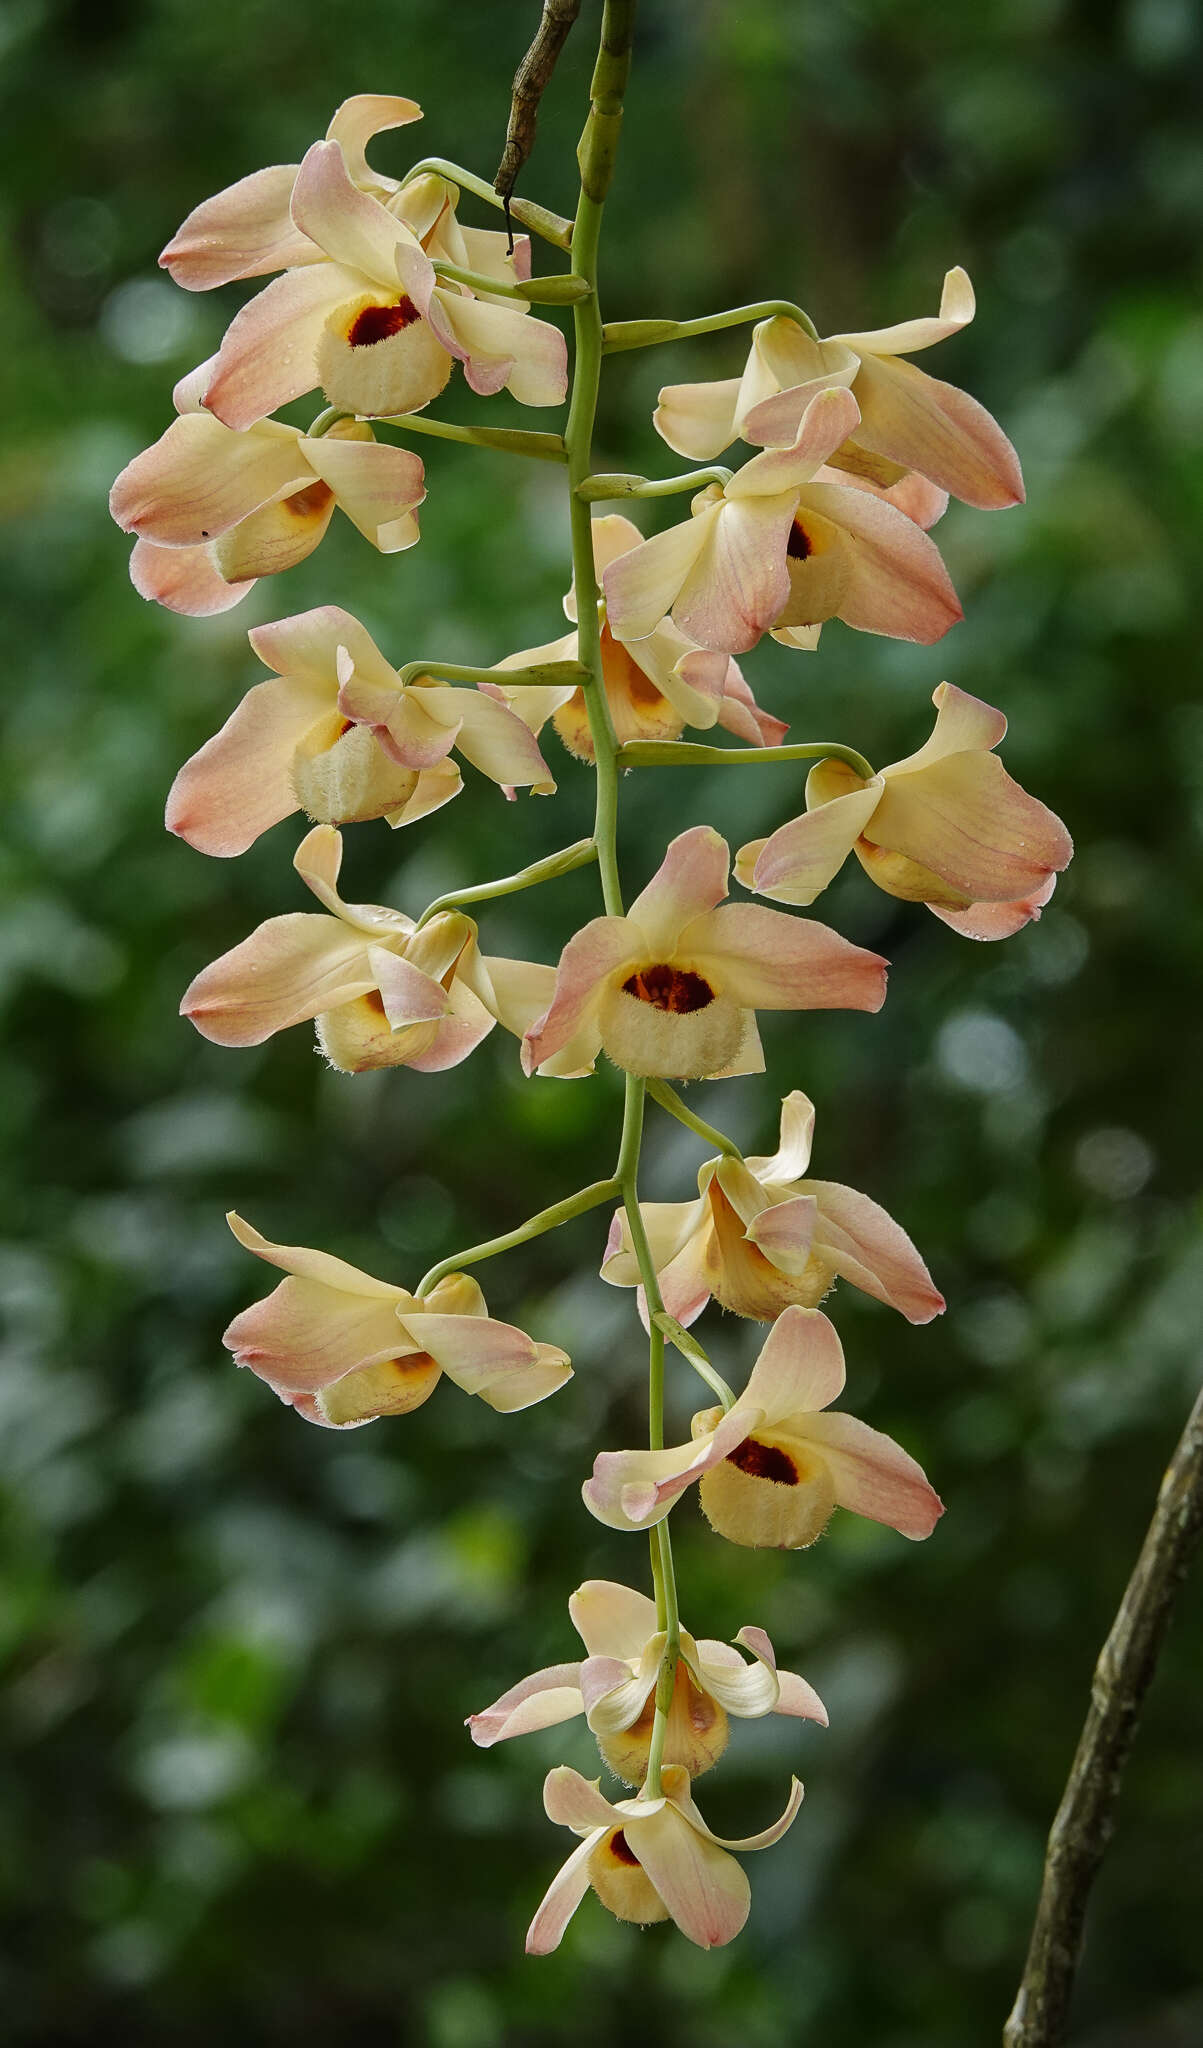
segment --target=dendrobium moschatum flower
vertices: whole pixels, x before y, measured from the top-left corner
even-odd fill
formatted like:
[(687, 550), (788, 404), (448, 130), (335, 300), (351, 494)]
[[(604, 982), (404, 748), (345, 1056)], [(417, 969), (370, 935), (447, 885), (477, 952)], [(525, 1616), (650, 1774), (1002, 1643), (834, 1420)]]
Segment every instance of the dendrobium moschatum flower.
[(543, 1800), (549, 1818), (584, 1838), (551, 1884), (529, 1928), (526, 1944), (528, 1954), (548, 1954), (558, 1946), (568, 1922), (590, 1886), (615, 1918), (645, 1925), (671, 1918), (688, 1939), (704, 1949), (725, 1945), (741, 1931), (749, 1912), (750, 1894), (747, 1877), (728, 1851), (749, 1852), (780, 1841), (798, 1812), (804, 1789), (795, 1777), (785, 1811), (771, 1827), (740, 1841), (714, 1836), (691, 1797), (689, 1773), (678, 1765), (661, 1770), (661, 1796), (607, 1801), (598, 1784), (563, 1765), (547, 1774)]
[(425, 498), (424, 465), (411, 451), (377, 443), (365, 421), (341, 420), (317, 438), (276, 420), (262, 420), (245, 432), (234, 432), (202, 409), (199, 398), (212, 366), (204, 363), (178, 384), (172, 396), (179, 416), (161, 437), (121, 471), (110, 492), (110, 510), (119, 527), (138, 536), (130, 564), (130, 577), (139, 594), (192, 617), (222, 612), (241, 601), (258, 577), (277, 574), (308, 558), (325, 534), (336, 505), (382, 554), (410, 548), (420, 538), (416, 509)]
[[(629, 645), (616, 637), (603, 615), (601, 630), (601, 660), (608, 704), (619, 744), (635, 740), (670, 740), (678, 738), (686, 725), (706, 730), (718, 724), (755, 745), (778, 745), (788, 729), (785, 723), (760, 710), (736, 662), (731, 657), (695, 646), (665, 617), (648, 636)], [(506, 669), (579, 659), (576, 596), (574, 589), (564, 599), (564, 608), (575, 629), (559, 640), (512, 655), (498, 665), (500, 692), (525, 717), (525, 697), (531, 685), (505, 685)], [(590, 762), (596, 755), (582, 688), (562, 692), (552, 721), (568, 751)], [(612, 561), (641, 544), (642, 536), (632, 522), (618, 514), (593, 519), (592, 530), (595, 572), (600, 577)]]
[[(791, 1305), (816, 1308), (840, 1277), (900, 1311), (911, 1323), (924, 1324), (944, 1309), (944, 1301), (910, 1238), (877, 1204), (858, 1191), (839, 1184), (806, 1178), (814, 1127), (814, 1107), (802, 1091), (793, 1091), (782, 1103), (779, 1152), (770, 1157), (722, 1157), (706, 1161), (698, 1172), (699, 1197), (692, 1203), (642, 1203), (641, 1210), (666, 1310), (684, 1325), (694, 1321), (712, 1296), (723, 1308), (753, 1320), (772, 1321)], [(624, 1210), (614, 1216), (601, 1276), (615, 1286), (638, 1286), (640, 1277)]]
[(1011, 779), (994, 751), (1007, 731), (1004, 714), (944, 682), (932, 694), (938, 713), (931, 736), (917, 752), (866, 780), (840, 759), (818, 761), (806, 783), (807, 813), (738, 851), (735, 874), (744, 885), (775, 900), (800, 905), (811, 904), (854, 850), (869, 877), (892, 896), (926, 903), (947, 923), (971, 938), (1002, 938), (1037, 916), (1072, 854), (1071, 837), (1055, 814)]
[(354, 183), (338, 141), (314, 143), (301, 164), (290, 200), (292, 221), (320, 250), (322, 259), (291, 269), (268, 285), (237, 314), (221, 344), (203, 403), (228, 426), (242, 429), (319, 386), (331, 404), (365, 415), (403, 414), (420, 409), (441, 393), (458, 358), (473, 389), (488, 396), (506, 386), (521, 404), (559, 405), (566, 393), (566, 344), (560, 330), (531, 316), (525, 303), (474, 296), (464, 286), (440, 281), (418, 236), (391, 210)]
[[(790, 635), (837, 617), (856, 629), (929, 644), (942, 637), (963, 614), (938, 551), (919, 524), (884, 495), (848, 484), (816, 480), (818, 472), (854, 431), (861, 415), (848, 390), (837, 387), (819, 391), (803, 413), (793, 445), (765, 451), (744, 465), (725, 485), (711, 484), (693, 498), (690, 520), (669, 528), (611, 562), (603, 578), (611, 630), (628, 643), (650, 635), (669, 611), (678, 628), (702, 646), (737, 653), (753, 648), (766, 630)], [(814, 644), (804, 634), (792, 644)]]
[[(272, 165), (246, 176), (192, 210), (158, 260), (177, 284), (191, 291), (207, 290), (229, 282), (323, 260), (323, 251), (294, 225), (289, 208), (300, 164)], [(353, 184), (384, 203), (397, 206), (402, 188), (397, 180), (375, 171), (366, 161), (366, 145), (380, 132), (406, 126), (422, 118), (422, 109), (412, 100), (397, 96), (357, 95), (342, 102), (330, 123), (326, 139), (340, 145)]]
[(383, 1417), (409, 1413), (427, 1401), (442, 1375), (503, 1414), (523, 1409), (555, 1393), (572, 1375), (567, 1354), (491, 1317), (477, 1281), (462, 1272), (446, 1276), (422, 1300), (321, 1251), (273, 1244), (232, 1212), (227, 1219), (240, 1244), (289, 1275), (270, 1295), (237, 1315), (223, 1335), (226, 1347), (308, 1421), (330, 1427), (356, 1426)]
[(786, 1308), (771, 1328), (743, 1393), (726, 1415), (716, 1407), (694, 1415), (691, 1443), (671, 1449), (599, 1453), (582, 1494), (592, 1513), (608, 1527), (643, 1530), (662, 1520), (688, 1485), (699, 1480), (701, 1505), (715, 1532), (744, 1547), (807, 1548), (820, 1536), (837, 1505), (882, 1523), (915, 1540), (928, 1536), (944, 1508), (918, 1465), (899, 1445), (848, 1413), (824, 1413), (846, 1384), (843, 1354), (835, 1329), (821, 1311), (797, 1306)]
[[(385, 816), (392, 826), (412, 823), (457, 795), (462, 779), (450, 756), (453, 747), (502, 786), (532, 785), (542, 794), (556, 787), (527, 723), (494, 699), (475, 690), (425, 682), (401, 689), (399, 678), (358, 620), (338, 607), (326, 606), (250, 631), (251, 646), (275, 676), (252, 687), (221, 730), (179, 771), (167, 803), (167, 827), (203, 851), (220, 855), (239, 854), (265, 830), (299, 808), (321, 822), (339, 824)], [(371, 724), (353, 722), (360, 697), (380, 715)]]
[(527, 1030), (523, 1047), (524, 1069), (542, 1071), (550, 1058), (570, 1052), (579, 1065), (604, 1050), (619, 1068), (638, 1075), (693, 1078), (763, 1071), (763, 1055), (754, 1017), (757, 1009), (879, 1009), (885, 996), (885, 962), (822, 925), (738, 904), (726, 904), (729, 856), (726, 842), (711, 827), (697, 826), (674, 838), (658, 871), (624, 916), (594, 919), (571, 939), (561, 955), (549, 1008)]
[[(611, 1581), (586, 1581), (569, 1599), (569, 1614), (589, 1653), (582, 1662), (550, 1666), (525, 1678), (467, 1723), (476, 1745), (484, 1747), (585, 1714), (606, 1764), (629, 1785), (644, 1782), (654, 1717), (654, 1694), (666, 1638), (657, 1625), (655, 1603), (637, 1591)], [(663, 1753), (665, 1763), (682, 1767), (694, 1778), (712, 1766), (728, 1746), (728, 1715), (752, 1719), (775, 1713), (827, 1723), (827, 1714), (815, 1690), (794, 1673), (778, 1671), (771, 1643), (763, 1630), (748, 1626), (734, 1638), (753, 1654), (750, 1664), (728, 1643), (682, 1635)]]
[(812, 397), (828, 385), (850, 387), (861, 413), (853, 435), (830, 459), (835, 465), (884, 485), (894, 484), (904, 472), (917, 472), (951, 495), (982, 509), (999, 509), (1024, 501), (1022, 477), (1016, 451), (988, 412), (965, 393), (916, 368), (906, 358), (960, 331), (975, 315), (975, 298), (968, 275), (959, 266), (946, 273), (939, 313), (879, 330), (814, 339), (795, 321), (778, 316), (757, 324), (743, 375), (739, 379), (667, 387), (661, 391), (654, 423), (668, 446), (699, 461), (712, 461), (737, 437), (759, 446), (788, 446)]
[(327, 914), (291, 913), (268, 920), (244, 941), (200, 972), (186, 991), (180, 1010), (207, 1039), (227, 1046), (252, 1046), (295, 1023), (315, 1019), (319, 1046), (332, 1065), (346, 1072), (404, 1064), (433, 1073), (461, 1063), (493, 1028), (497, 1013), (487, 966), (477, 950), (475, 925), (459, 912), (439, 913), (420, 929), (401, 912), (379, 906), (345, 904), (336, 888), (342, 850), (340, 834), (328, 825), (319, 825), (304, 839), (293, 860), (296, 870), (327, 909)]

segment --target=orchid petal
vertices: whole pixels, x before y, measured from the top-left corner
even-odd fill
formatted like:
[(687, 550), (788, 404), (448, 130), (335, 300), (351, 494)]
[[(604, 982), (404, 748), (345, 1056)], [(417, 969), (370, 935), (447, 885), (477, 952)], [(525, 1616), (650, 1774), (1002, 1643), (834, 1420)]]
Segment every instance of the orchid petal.
[(745, 1873), (733, 1858), (696, 1830), (673, 1804), (643, 1820), (627, 1822), (628, 1839), (646, 1874), (681, 1932), (702, 1949), (724, 1945), (733, 1939), (745, 1924), (750, 1906), (750, 1887)]
[(680, 955), (740, 1004), (752, 1009), (839, 1008), (877, 1011), (885, 1000), (885, 962), (880, 956), (858, 947), (816, 921), (793, 918), (757, 905), (740, 903), (722, 906), (694, 919), (680, 937)]
[(734, 1414), (745, 1407), (759, 1410), (769, 1426), (806, 1414), (808, 1431), (811, 1412), (825, 1409), (841, 1392), (845, 1383), (844, 1354), (834, 1327), (822, 1312), (794, 1305), (786, 1308), (771, 1327)]
[(750, 842), (738, 851), (735, 867), (736, 877), (744, 885), (777, 901), (801, 906), (810, 905), (837, 874), (876, 811), (885, 787), (883, 776), (878, 775), (850, 789), (847, 793), (781, 826), (766, 839)]
[(607, 1830), (599, 1828), (581, 1842), (556, 1875), (535, 1914), (527, 1933), (525, 1946), (527, 1954), (540, 1955), (551, 1953), (556, 1949), (571, 1918), (590, 1886), (589, 1861), (597, 1845)]
[(794, 1090), (781, 1101), (779, 1149), (773, 1156), (748, 1157), (747, 1163), (764, 1184), (793, 1183), (806, 1173), (811, 1156), (815, 1118), (814, 1105), (802, 1091)]
[(313, 1248), (281, 1245), (268, 1240), (233, 1211), (227, 1214), (226, 1221), (239, 1243), (259, 1257), (292, 1275), (376, 1301), (384, 1301), (394, 1305), (405, 1297), (402, 1291), (388, 1283), (380, 1281), (332, 1255)]
[(678, 453), (700, 462), (710, 462), (723, 452), (736, 437), (738, 404), (742, 386), (740, 378), (714, 382), (677, 385), (661, 388), (652, 423), (663, 440)]
[(410, 450), (338, 434), (338, 427), (318, 440), (302, 439), (300, 447), (314, 474), (333, 491), (337, 504), (368, 541), (382, 553), (391, 554), (411, 547), (420, 537), (416, 509), (426, 498), (422, 460)]
[(616, 637), (627, 643), (648, 637), (667, 614), (710, 540), (721, 506), (713, 503), (687, 520), (669, 528), (617, 557), (607, 566), (602, 577), (610, 629)]
[(798, 1425), (797, 1434), (818, 1445), (835, 1481), (837, 1505), (893, 1528), (913, 1541), (929, 1536), (944, 1508), (919, 1465), (895, 1441), (848, 1414), (807, 1415)]
[(376, 134), (408, 125), (422, 118), (422, 108), (411, 99), (390, 95), (361, 94), (352, 96), (341, 103), (327, 128), (327, 140), (340, 144), (351, 177), (356, 180), (371, 178), (373, 174), (365, 156), (366, 145)]
[(970, 279), (962, 267), (957, 266), (947, 271), (943, 283), (939, 315), (923, 317), (882, 329), (844, 334), (833, 338), (860, 355), (900, 355), (921, 350), (955, 334), (974, 319), (975, 297)]
[(995, 941), (1012, 935), (1032, 921), (1039, 919), (1043, 908), (1052, 896), (1056, 880), (1055, 874), (1050, 874), (1042, 884), (1022, 900), (1010, 903), (978, 902), (960, 910), (934, 904), (928, 906), (943, 922), (962, 936), (981, 941)]
[(334, 274), (343, 284), (336, 303), (362, 295), (365, 280), (396, 295), (399, 281), (413, 297), (420, 313), (424, 313), (435, 274), (418, 241), (395, 215), (354, 183), (337, 140), (313, 144), (302, 161), (292, 196), (292, 220), (329, 256)]
[(703, 550), (683, 580), (673, 607), (673, 618), (680, 629), (701, 646), (735, 654), (750, 650), (780, 615), (788, 597), (787, 542), (794, 515), (794, 492), (735, 497), (729, 488), (727, 501), (719, 505)]
[(896, 507), (850, 486), (812, 484), (800, 493), (799, 508), (828, 519), (856, 544), (846, 552), (849, 572), (838, 615), (855, 628), (928, 644), (942, 637), (964, 614), (936, 546), (917, 525)]
[(550, 1396), (572, 1376), (567, 1354), (555, 1346), (537, 1343), (521, 1330), (486, 1317), (428, 1314), (424, 1309), (418, 1312), (404, 1311), (404, 1326), (415, 1344), (435, 1360), (446, 1374), (462, 1391), (480, 1397), (499, 1412), (514, 1412)]
[(243, 431), (320, 384), (315, 351), (332, 310), (363, 289), (354, 275), (338, 266), (322, 262), (286, 271), (247, 303), (230, 323), (216, 359), (213, 376), (205, 395), (205, 406), (228, 427)]
[(117, 477), (110, 494), (110, 511), (118, 526), (164, 546), (191, 547), (224, 533), (264, 505), (312, 484), (312, 473), (299, 451), (296, 430), (271, 422), (248, 435), (236, 435), (208, 414), (190, 413), (174, 420), (157, 442), (134, 459)]
[(827, 1181), (809, 1180), (805, 1185), (819, 1205), (814, 1247), (826, 1257), (835, 1271), (869, 1294), (899, 1310), (912, 1323), (925, 1324), (946, 1306), (925, 1264), (906, 1232), (877, 1204), (861, 1192)]
[[(582, 1835), (597, 1827), (612, 1827), (622, 1822), (625, 1813), (606, 1798), (600, 1790), (600, 1779), (589, 1781), (570, 1766), (558, 1766), (549, 1771), (544, 1781), (543, 1804), (549, 1819)], [(634, 1802), (624, 1802), (624, 1807)]]
[(309, 913), (291, 913), (267, 921), (244, 941), (197, 974), (185, 993), (180, 1009), (211, 1042), (232, 1046), (257, 1045), (278, 1031), (373, 990), (374, 982), (362, 937), (331, 918)]
[(643, 1529), (663, 1520), (674, 1502), (690, 1483), (719, 1463), (753, 1431), (763, 1417), (755, 1395), (749, 1400), (746, 1395), (709, 1433), (685, 1445), (658, 1451), (601, 1452), (596, 1455), (592, 1476), (583, 1489), (584, 1502), (599, 1521), (618, 1529)]
[(288, 208), (298, 168), (297, 164), (268, 166), (239, 180), (193, 209), (160, 254), (159, 263), (179, 286), (189, 290), (208, 290), (226, 283), (320, 260), (321, 252), (293, 223)]
[(570, 1617), (590, 1657), (607, 1657), (627, 1661), (638, 1657), (645, 1643), (657, 1628), (656, 1604), (645, 1595), (620, 1583), (601, 1580), (586, 1580), (571, 1596), (568, 1603)]
[(130, 580), (139, 595), (179, 614), (191, 617), (212, 616), (226, 612), (243, 599), (252, 587), (254, 578), (232, 583), (219, 574), (208, 547), (164, 547), (139, 538), (130, 556)]
[(934, 378), (896, 355), (865, 355), (855, 385), (862, 416), (859, 432), (867, 445), (907, 469), (916, 470), (963, 502), (985, 509), (1002, 509), (1024, 501), (1024, 486), (1018, 457), (1010, 441), (984, 406), (958, 388)]
[(728, 849), (725, 841), (713, 828), (699, 824), (678, 835), (670, 843), (656, 873), (632, 903), (625, 918), (652, 953), (670, 954), (684, 928), (722, 902), (728, 887)]
[(544, 1016), (533, 1021), (524, 1038), (522, 1055), (524, 1070), (529, 1074), (565, 1047), (591, 1015), (606, 981), (635, 954), (640, 936), (627, 919), (603, 917), (586, 924), (565, 946), (557, 969), (554, 998)]
[(561, 1723), (582, 1713), (584, 1706), (580, 1685), (581, 1664), (566, 1663), (543, 1669), (528, 1676), (502, 1694), (490, 1707), (468, 1717), (466, 1723), (476, 1746), (487, 1748), (498, 1742)]

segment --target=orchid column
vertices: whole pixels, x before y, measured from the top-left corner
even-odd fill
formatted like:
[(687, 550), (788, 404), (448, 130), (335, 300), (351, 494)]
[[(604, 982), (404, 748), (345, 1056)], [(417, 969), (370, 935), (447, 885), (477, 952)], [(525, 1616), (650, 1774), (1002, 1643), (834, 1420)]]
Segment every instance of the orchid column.
[[(744, 1157), (671, 1084), (764, 1071), (758, 1012), (881, 1008), (887, 963), (794, 909), (813, 903), (851, 852), (883, 890), (930, 907), (956, 934), (994, 940), (1037, 916), (1071, 850), (1060, 821), (1010, 780), (996, 755), (1006, 719), (951, 683), (935, 684), (935, 730), (913, 755), (882, 770), (845, 742), (785, 740), (786, 723), (759, 705), (738, 661), (766, 635), (813, 658), (825, 623), (932, 644), (961, 614), (931, 531), (950, 495), (995, 509), (1023, 495), (1015, 453), (988, 413), (910, 361), (973, 317), (969, 279), (950, 270), (937, 317), (822, 339), (799, 307), (777, 299), (707, 317), (602, 323), (598, 263), (632, 48), (634, 0), (605, 0), (572, 223), (523, 198), (504, 201), (524, 235), (462, 225), (460, 202), (504, 203), (479, 176), (441, 158), (424, 158), (398, 181), (368, 163), (368, 143), (421, 117), (412, 100), (366, 94), (346, 102), (300, 164), (269, 167), (197, 207), (161, 259), (186, 290), (279, 272), (236, 316), (216, 356), (176, 387), (176, 420), (113, 486), (113, 514), (138, 537), (130, 573), (141, 594), (191, 616), (224, 610), (313, 551), (338, 506), (382, 554), (417, 544), (425, 465), (390, 433), (505, 450), (561, 471), (571, 546), (567, 634), (479, 669), (382, 649), (335, 603), (252, 629), (250, 643), (268, 672), (175, 780), (166, 822), (200, 851), (228, 858), (300, 810), (313, 821), (292, 862), (320, 908), (278, 915), (195, 975), (181, 1008), (207, 1038), (237, 1048), (311, 1021), (324, 1056), (343, 1073), (404, 1066), (432, 1087), (500, 1025), (535, 1083), (587, 1078), (603, 1053), (626, 1077), (613, 1171), (485, 1243), (455, 1251), (408, 1288), (229, 1220), (242, 1245), (287, 1276), (227, 1329), (225, 1344), (307, 1421), (342, 1429), (417, 1410), (444, 1380), (507, 1415), (552, 1395), (572, 1377), (564, 1349), (493, 1318), (470, 1269), (601, 1205), (615, 1205), (601, 1278), (635, 1291), (649, 1358), (647, 1447), (597, 1453), (584, 1504), (607, 1527), (648, 1536), (651, 1588), (587, 1580), (568, 1602), (586, 1657), (524, 1678), (470, 1723), (481, 1746), (583, 1714), (627, 1797), (559, 1768), (544, 1787), (548, 1815), (582, 1837), (530, 1925), (529, 1949), (552, 1949), (587, 1888), (621, 1919), (674, 1922), (702, 1947), (731, 1940), (748, 1915), (748, 1881), (730, 1853), (778, 1840), (802, 1798), (796, 1778), (778, 1822), (736, 1844), (710, 1833), (691, 1786), (726, 1750), (733, 1716), (827, 1720), (820, 1699), (752, 1623), (729, 1645), (683, 1627), (668, 1519), (694, 1488), (714, 1532), (737, 1545), (808, 1548), (840, 1508), (924, 1539), (942, 1505), (905, 1450), (840, 1408), (845, 1356), (821, 1304), (840, 1279), (925, 1324), (944, 1301), (907, 1233), (864, 1193), (809, 1175), (815, 1108), (790, 1077), (776, 1154)], [(544, 731), (595, 767), (594, 831), (525, 868), (408, 912), (343, 898), (340, 827), (374, 820), (429, 832), (472, 770), (506, 793), (555, 794)], [(656, 871), (627, 904), (617, 856), (621, 771), (698, 762), (809, 762), (804, 811), (736, 853), (735, 879), (768, 902), (729, 901), (731, 850), (714, 825), (680, 819)], [(593, 472), (592, 437), (605, 356), (744, 325), (754, 330), (743, 373), (723, 383), (666, 387), (654, 419), (663, 440), (704, 467), (659, 479)], [(481, 946), (477, 907), (595, 864), (601, 909), (552, 962), (510, 960)], [(646, 1205), (638, 1192), (648, 1100), (706, 1144), (696, 1200)], [(564, 430), (465, 426), (427, 414), (459, 366), (473, 391), (568, 411)], [(768, 1328), (746, 1387), (733, 1392), (690, 1327), (711, 1303)], [(687, 1445), (665, 1446), (666, 1349), (707, 1387)], [(594, 505), (685, 494), (691, 516), (652, 535)], [(271, 415), (312, 390), (325, 402), (304, 432)], [(529, 233), (568, 257), (568, 269), (533, 277)], [(571, 378), (564, 334), (530, 307), (572, 309)], [(715, 461), (738, 437), (759, 451), (735, 471)], [(733, 748), (681, 739), (686, 727), (732, 734)]]

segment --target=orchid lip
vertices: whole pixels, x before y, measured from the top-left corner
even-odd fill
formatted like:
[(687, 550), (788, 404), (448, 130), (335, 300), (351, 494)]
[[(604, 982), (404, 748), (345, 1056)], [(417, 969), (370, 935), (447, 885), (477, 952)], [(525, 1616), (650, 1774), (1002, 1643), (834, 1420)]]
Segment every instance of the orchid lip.
[(674, 1014), (689, 1014), (705, 1008), (715, 999), (715, 991), (704, 978), (691, 970), (681, 968), (670, 963), (655, 963), (635, 971), (622, 984), (623, 992), (661, 1011)]
[(347, 335), (348, 344), (353, 348), (373, 346), (402, 331), (422, 316), (407, 294), (391, 305), (367, 305), (358, 313)]
[(780, 1485), (795, 1486), (800, 1483), (800, 1475), (793, 1459), (779, 1447), (765, 1443), (750, 1435), (728, 1455), (726, 1461), (751, 1477)]

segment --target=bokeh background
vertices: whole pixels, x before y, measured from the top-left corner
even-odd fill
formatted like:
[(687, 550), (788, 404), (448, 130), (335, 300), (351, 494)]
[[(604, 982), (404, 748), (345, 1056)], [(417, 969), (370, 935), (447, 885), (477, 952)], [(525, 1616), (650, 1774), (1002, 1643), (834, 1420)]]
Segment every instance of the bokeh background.
[[(772, 1149), (778, 1095), (800, 1084), (818, 1103), (817, 1172), (870, 1190), (911, 1229), (950, 1299), (948, 1315), (920, 1332), (845, 1287), (835, 1298), (854, 1407), (924, 1460), (949, 1510), (925, 1547), (846, 1516), (805, 1556), (725, 1548), (687, 1503), (676, 1517), (685, 1619), (706, 1635), (758, 1620), (829, 1701), (832, 1729), (743, 1723), (704, 1794), (712, 1823), (738, 1835), (766, 1824), (797, 1767), (809, 1794), (787, 1842), (750, 1862), (754, 1914), (739, 1944), (707, 1957), (667, 1930), (618, 1927), (590, 1898), (555, 1959), (523, 1960), (524, 1925), (569, 1842), (541, 1813), (541, 1776), (557, 1760), (597, 1768), (577, 1728), (479, 1754), (461, 1720), (530, 1668), (574, 1654), (564, 1601), (582, 1576), (640, 1574), (644, 1548), (596, 1526), (577, 1499), (594, 1448), (635, 1439), (644, 1367), (629, 1300), (598, 1283), (599, 1215), (483, 1271), (492, 1309), (572, 1348), (578, 1376), (556, 1401), (508, 1420), (443, 1388), (418, 1416), (340, 1438), (299, 1424), (220, 1349), (225, 1319), (269, 1283), (221, 1222), (234, 1205), (274, 1238), (321, 1244), (398, 1281), (609, 1169), (619, 1081), (526, 1083), (501, 1032), (451, 1076), (330, 1074), (301, 1028), (254, 1052), (219, 1052), (175, 1016), (188, 977), (266, 916), (303, 905), (286, 824), (236, 864), (211, 863), (161, 831), (171, 775), (259, 675), (246, 627), (324, 601), (358, 612), (391, 656), (489, 661), (557, 632), (567, 544), (558, 473), (430, 442), (421, 551), (382, 560), (342, 521), (309, 563), (214, 622), (179, 621), (136, 598), (104, 498), (115, 471), (167, 424), (171, 381), (214, 347), (244, 291), (190, 298), (155, 270), (157, 250), (196, 200), (263, 162), (297, 159), (348, 92), (402, 90), (426, 105), (424, 126), (376, 144), (388, 170), (435, 150), (492, 174), (534, 1), (325, 0), (12, 0), (0, 10), (5, 308), (0, 483), (6, 659), (0, 978), (7, 1014), (0, 1463), (5, 1512), (1, 1995), (13, 2044), (411, 2042), (442, 2048), (642, 2040), (958, 2048), (998, 2038), (1025, 1946), (1043, 1845), (1104, 1636), (1200, 1367), (1198, 983), (1203, 762), (1194, 608), (1203, 493), (1201, 23), (1189, 0), (989, 0), (969, 11), (922, 0), (646, 0), (603, 264), (607, 315), (687, 314), (776, 293), (801, 299), (826, 332), (933, 310), (946, 266), (964, 262), (980, 294), (976, 325), (927, 361), (1001, 416), (1025, 460), (1028, 508), (991, 516), (954, 507), (938, 532), (968, 617), (935, 651), (827, 629), (817, 658), (764, 646), (746, 664), (759, 696), (802, 736), (838, 736), (887, 761), (920, 743), (942, 675), (1007, 710), (1007, 765), (1066, 818), (1081, 850), (1042, 921), (1002, 947), (975, 946), (848, 872), (822, 914), (896, 963), (883, 1015), (768, 1019), (768, 1075), (693, 1095), (751, 1149)], [(1074, 2037), (1089, 2048), (1175, 2048), (1199, 2041), (1200, 1584), (1193, 1585), (1158, 1677), (1092, 1911)], [(590, 772), (564, 760), (559, 797), (509, 806), (482, 780), (428, 825), (349, 833), (350, 893), (419, 911), (434, 892), (508, 869), (588, 830)], [(633, 885), (656, 865), (667, 827), (710, 818), (737, 844), (798, 808), (798, 774), (636, 776), (623, 789), (622, 860)], [(677, 467), (648, 426), (658, 382), (737, 369), (742, 338), (724, 336), (610, 365), (597, 448), (601, 467)], [(588, 0), (544, 107), (527, 190), (567, 212), (597, 5)], [(596, 901), (586, 874), (488, 912), (486, 946), (548, 959)], [(687, 1195), (703, 1148), (652, 1113), (646, 1191)], [(710, 1312), (704, 1330), (728, 1373), (746, 1369), (757, 1335)], [(466, 420), (483, 410), (457, 378), (439, 410)], [(671, 1401), (683, 1427), (696, 1392), (678, 1363)]]

